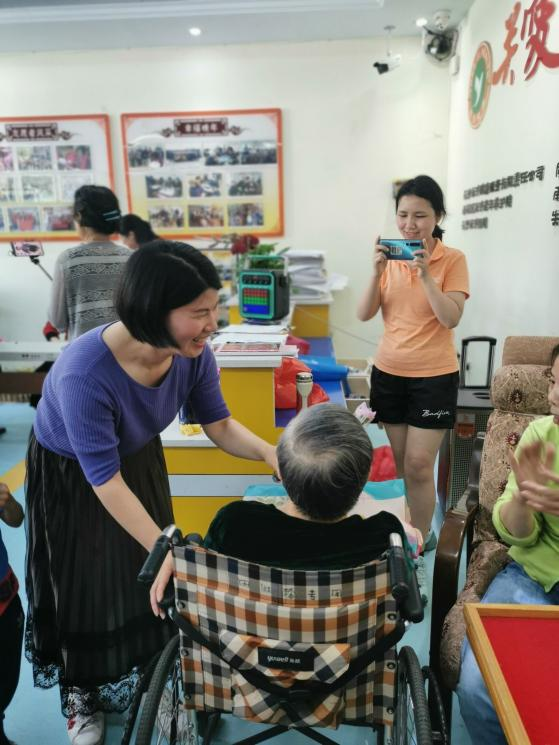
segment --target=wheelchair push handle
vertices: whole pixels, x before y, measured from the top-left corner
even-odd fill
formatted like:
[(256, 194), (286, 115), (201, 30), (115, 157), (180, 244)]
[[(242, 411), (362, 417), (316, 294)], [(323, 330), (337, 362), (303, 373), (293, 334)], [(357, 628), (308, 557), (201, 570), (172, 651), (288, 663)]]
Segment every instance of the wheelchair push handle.
[(392, 533), (389, 538), (390, 542), (390, 549), (388, 555), (388, 564), (391, 588), (391, 592), (394, 598), (398, 601), (402, 601), (407, 597), (409, 592), (408, 583), (408, 569), (405, 556), (401, 536), (396, 533)]
[(422, 621), (424, 616), (423, 605), (415, 572), (409, 566), (405, 553), (401, 536), (397, 533), (391, 533), (390, 538), (390, 548), (388, 552), (388, 564), (390, 579), (391, 592), (398, 604), (402, 617), (414, 623)]
[(424, 604), (422, 600), (416, 575), (415, 570), (411, 570), (410, 573), (409, 592), (408, 596), (404, 602), (402, 608), (402, 615), (407, 619), (414, 623), (420, 623), (424, 618)]
[(173, 524), (166, 528), (157, 539), (154, 545), (146, 559), (138, 575), (138, 581), (142, 583), (151, 584), (154, 580), (171, 546), (179, 543), (182, 538), (180, 530)]

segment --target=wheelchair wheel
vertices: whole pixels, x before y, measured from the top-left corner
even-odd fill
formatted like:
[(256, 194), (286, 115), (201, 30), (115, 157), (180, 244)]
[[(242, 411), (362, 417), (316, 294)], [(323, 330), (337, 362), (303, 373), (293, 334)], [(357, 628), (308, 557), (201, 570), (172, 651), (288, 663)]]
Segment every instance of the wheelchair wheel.
[(152, 677), (146, 696), (140, 719), (135, 744), (140, 745), (199, 745), (196, 712), (182, 708), (184, 703), (179, 653), (179, 635), (170, 640), (160, 656)]
[(433, 740), (428, 707), (422, 670), (414, 650), (410, 646), (405, 646), (399, 651), (397, 670), (396, 699), (393, 745), (432, 745)]
[(121, 745), (129, 745), (133, 733), (142, 698), (148, 687), (158, 660), (160, 653), (158, 652), (149, 662), (145, 667), (142, 673), (135, 690), (132, 699), (128, 712), (121, 741)]

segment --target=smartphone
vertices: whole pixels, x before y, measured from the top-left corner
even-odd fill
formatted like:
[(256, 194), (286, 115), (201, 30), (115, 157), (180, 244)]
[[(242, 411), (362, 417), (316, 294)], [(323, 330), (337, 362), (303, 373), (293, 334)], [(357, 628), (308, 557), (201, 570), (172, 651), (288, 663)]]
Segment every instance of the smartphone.
[(12, 255), (20, 257), (36, 257), (44, 255), (43, 247), (41, 242), (29, 242), (20, 241), (16, 242), (11, 242), (11, 251)]
[(413, 252), (423, 248), (423, 243), (419, 240), (391, 239), (380, 239), (379, 244), (388, 248), (388, 252), (386, 254), (387, 259), (396, 260), (404, 260), (408, 261), (413, 260), (416, 258)]

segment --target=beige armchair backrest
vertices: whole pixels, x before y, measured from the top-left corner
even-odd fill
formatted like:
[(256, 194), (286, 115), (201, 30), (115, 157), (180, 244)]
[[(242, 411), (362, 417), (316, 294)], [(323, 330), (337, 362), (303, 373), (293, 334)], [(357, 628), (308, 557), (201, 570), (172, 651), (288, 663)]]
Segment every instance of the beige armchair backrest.
[(559, 337), (541, 336), (510, 336), (505, 339), (503, 350), (502, 366), (517, 364), (549, 365), (552, 350), (559, 342)]

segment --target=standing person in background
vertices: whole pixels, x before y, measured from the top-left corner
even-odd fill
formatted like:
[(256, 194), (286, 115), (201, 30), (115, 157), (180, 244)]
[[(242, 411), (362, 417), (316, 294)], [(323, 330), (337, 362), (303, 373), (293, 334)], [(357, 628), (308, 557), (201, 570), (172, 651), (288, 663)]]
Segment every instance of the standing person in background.
[(442, 190), (432, 177), (421, 175), (403, 184), (396, 195), (396, 222), (402, 237), (408, 240), (420, 240), (424, 246), (415, 252), (414, 261), (387, 260), (387, 248), (377, 243), (374, 249), (372, 274), (358, 305), (357, 317), (363, 321), (371, 320), (381, 309), (384, 323), (384, 333), (377, 351), (371, 378), (371, 408), (377, 412), (377, 420), (384, 424), (394, 454), (398, 476), (404, 478), (412, 523), (424, 534), (426, 551), (435, 547), (435, 535), (429, 532), (435, 503), (434, 464), (445, 430), (454, 426), (459, 378), (457, 359), (452, 329), (459, 323), (469, 291), (468, 270), (463, 253), (442, 243), (443, 231), (438, 224), (446, 213)]
[(118, 200), (112, 191), (105, 186), (83, 185), (75, 192), (73, 209), (75, 221), (82, 244), (66, 250), (58, 258), (56, 263), (48, 319), (53, 326), (60, 331), (66, 331), (70, 340), (97, 326), (117, 320), (114, 304), (114, 293), (125, 263), (131, 254), (128, 249), (113, 242), (109, 237), (117, 232), (121, 215)]
[[(24, 615), (20, 598), (18, 594), (18, 582), (8, 562), (8, 555), (0, 533), (0, 658), (1, 662), (0, 683), (0, 745), (12, 745), (5, 735), (3, 724), (5, 711), (10, 703), (16, 690), (19, 679), (24, 621)], [(0, 483), (0, 520), (10, 527), (20, 527), (24, 517), (23, 509), (10, 492), (6, 484)]]
[(159, 238), (153, 231), (150, 224), (137, 215), (130, 213), (122, 217), (120, 221), (119, 230), (122, 242), (130, 249), (134, 250), (148, 242)]
[[(211, 261), (191, 245), (159, 239), (131, 253), (124, 267), (115, 302), (120, 320), (95, 328), (69, 343), (46, 377), (27, 452), (27, 529), (26, 586), (28, 601), (26, 656), (32, 662), (35, 685), (48, 688), (59, 683), (63, 713), (68, 719), (68, 734), (71, 745), (100, 745), (104, 739), (104, 711), (124, 711), (129, 705), (140, 666), (145, 665), (176, 631), (169, 622), (162, 623), (151, 614), (148, 589), (137, 582), (137, 574), (163, 528), (173, 522), (169, 483), (159, 434), (171, 423), (186, 400), (211, 441), (233, 456), (265, 462), (276, 471), (275, 448), (233, 419), (222, 396), (216, 362), (208, 340), (217, 328), (219, 277)], [(172, 556), (168, 554), (158, 578), (172, 575)]]

